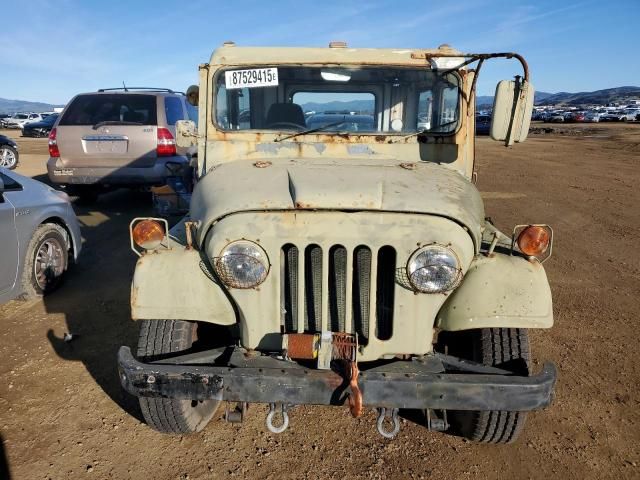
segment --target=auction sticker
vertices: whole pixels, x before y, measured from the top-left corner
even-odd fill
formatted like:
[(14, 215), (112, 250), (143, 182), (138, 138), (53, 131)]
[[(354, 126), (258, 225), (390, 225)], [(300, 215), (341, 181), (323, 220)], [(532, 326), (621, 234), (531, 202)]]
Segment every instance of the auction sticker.
[(266, 68), (228, 71), (225, 72), (225, 85), (227, 89), (250, 88), (259, 87), (278, 86), (278, 73), (277, 68), (273, 67), (274, 68)]

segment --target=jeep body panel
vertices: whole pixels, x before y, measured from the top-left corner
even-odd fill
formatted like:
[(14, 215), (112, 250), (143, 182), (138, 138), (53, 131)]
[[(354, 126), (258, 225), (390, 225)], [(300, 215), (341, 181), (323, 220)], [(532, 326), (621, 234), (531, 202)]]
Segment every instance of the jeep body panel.
[(474, 259), (461, 284), (449, 297), (439, 312), (435, 326), (443, 330), (452, 331), (479, 328), (548, 328), (553, 326), (552, 298), (548, 281), (543, 267), (537, 260), (528, 260), (520, 256), (512, 256), (494, 253), (491, 257), (481, 256)]
[(167, 246), (151, 254), (142, 255), (137, 262), (131, 288), (131, 311), (133, 320), (143, 319), (148, 320), (177, 319), (208, 322), (223, 325), (231, 325), (236, 323), (236, 316), (232, 306), (225, 293), (207, 274), (206, 259), (204, 263), (200, 252), (191, 248), (186, 248), (185, 220), (172, 227)]
[[(474, 185), (457, 172), (428, 163), (406, 164), (396, 159), (343, 158), (320, 160), (299, 160), (274, 158), (260, 162), (245, 159), (218, 165), (214, 173), (207, 175), (197, 184), (192, 196), (191, 217), (199, 222), (198, 239), (200, 246), (212, 223), (232, 213), (285, 210), (306, 211), (369, 211), (435, 215), (451, 219), (466, 228), (478, 251), (481, 237), (480, 227), (484, 224), (484, 211), (481, 197)], [(327, 222), (331, 222), (330, 217), (325, 216)]]

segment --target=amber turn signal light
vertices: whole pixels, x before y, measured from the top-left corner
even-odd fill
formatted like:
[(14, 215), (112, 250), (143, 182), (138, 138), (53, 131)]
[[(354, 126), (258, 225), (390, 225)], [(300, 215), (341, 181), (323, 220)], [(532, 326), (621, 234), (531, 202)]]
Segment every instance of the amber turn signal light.
[(151, 250), (157, 248), (162, 242), (165, 236), (164, 228), (158, 221), (152, 220), (142, 220), (133, 227), (132, 234), (133, 241), (140, 247), (146, 250)]
[(551, 234), (549, 228), (543, 226), (531, 225), (522, 230), (518, 236), (517, 241), (518, 246), (522, 253), (529, 256), (538, 256), (546, 252), (549, 247), (551, 239)]

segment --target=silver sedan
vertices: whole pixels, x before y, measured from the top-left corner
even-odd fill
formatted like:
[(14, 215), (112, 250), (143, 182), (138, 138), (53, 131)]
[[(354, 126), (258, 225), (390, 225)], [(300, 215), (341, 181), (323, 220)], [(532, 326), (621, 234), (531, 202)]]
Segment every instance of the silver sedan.
[(0, 167), (0, 303), (8, 301), (17, 297), (32, 298), (44, 295), (55, 289), (60, 283), (70, 264), (76, 261), (81, 249), (81, 238), (79, 224), (67, 195), (42, 183)]

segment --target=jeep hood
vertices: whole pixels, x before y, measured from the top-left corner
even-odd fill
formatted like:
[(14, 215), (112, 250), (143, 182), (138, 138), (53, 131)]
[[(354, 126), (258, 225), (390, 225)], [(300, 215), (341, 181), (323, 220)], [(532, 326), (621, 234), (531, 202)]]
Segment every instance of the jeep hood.
[(236, 161), (216, 165), (198, 182), (192, 196), (191, 207), (191, 219), (199, 223), (197, 243), (201, 245), (207, 232), (213, 223), (230, 214), (249, 211), (302, 210), (380, 211), (435, 215), (450, 218), (468, 229), (477, 249), (480, 243), (481, 227), (484, 222), (484, 208), (479, 192), (467, 179), (457, 172), (441, 165), (429, 163), (404, 164), (396, 160), (371, 161), (351, 159), (319, 160), (270, 159), (263, 161)]

